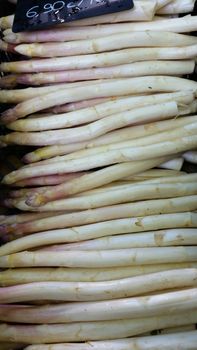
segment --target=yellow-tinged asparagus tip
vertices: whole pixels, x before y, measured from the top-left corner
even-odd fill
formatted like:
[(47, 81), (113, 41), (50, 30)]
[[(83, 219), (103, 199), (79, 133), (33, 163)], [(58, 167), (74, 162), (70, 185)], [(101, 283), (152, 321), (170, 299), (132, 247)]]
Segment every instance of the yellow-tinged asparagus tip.
[(25, 202), (25, 204), (31, 207), (37, 207), (41, 206), (45, 204), (44, 196), (42, 194), (38, 193), (33, 193), (29, 195)]
[(16, 34), (12, 32), (8, 32), (8, 30), (6, 31), (4, 31), (4, 39), (6, 42), (13, 43), (17, 43), (17, 34)]

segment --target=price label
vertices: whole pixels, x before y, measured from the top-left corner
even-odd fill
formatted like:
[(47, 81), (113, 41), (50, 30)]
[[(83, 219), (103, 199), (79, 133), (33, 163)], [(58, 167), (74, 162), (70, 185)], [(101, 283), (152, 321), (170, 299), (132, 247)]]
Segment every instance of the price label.
[(53, 25), (68, 22), (85, 18), (91, 17), (132, 9), (134, 5), (132, 0), (72, 0), (74, 1), (64, 0), (57, 1), (51, 0), (18, 0), (16, 10), (12, 31), (14, 32), (18, 32), (30, 30), (35, 30), (41, 28), (47, 27)]

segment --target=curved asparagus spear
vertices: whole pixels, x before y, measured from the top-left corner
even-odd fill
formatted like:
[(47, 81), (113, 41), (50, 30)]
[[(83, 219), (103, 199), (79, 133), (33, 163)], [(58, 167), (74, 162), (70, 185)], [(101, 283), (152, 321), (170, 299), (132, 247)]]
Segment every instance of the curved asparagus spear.
[(158, 94), (139, 96), (131, 96), (119, 98), (113, 98), (113, 101), (108, 101), (97, 105), (93, 107), (89, 107), (75, 111), (54, 115), (45, 116), (36, 118), (29, 118), (22, 120), (18, 120), (14, 122), (7, 125), (9, 129), (20, 131), (33, 131), (50, 130), (63, 128), (75, 126), (94, 121), (98, 120), (110, 115), (145, 106), (151, 104), (156, 104), (169, 101), (175, 101), (178, 105), (192, 103), (194, 100), (194, 93), (187, 91), (179, 92)]
[(37, 233), (20, 238), (19, 238), (0, 247), (0, 256), (18, 252), (30, 248), (41, 247), (45, 245), (74, 242), (83, 241), (88, 239), (92, 239), (125, 233), (131, 233), (142, 232), (150, 230), (156, 230), (168, 228), (197, 227), (197, 213), (184, 212), (184, 216), (182, 213), (164, 214), (141, 217), (113, 220), (92, 224), (75, 227), (68, 229), (55, 230)]
[(40, 343), (74, 342), (86, 341), (90, 340), (115, 339), (123, 337), (123, 338), (140, 334), (157, 329), (195, 323), (197, 320), (197, 311), (189, 312), (148, 318), (110, 321), (105, 321), (78, 323), (73, 323), (65, 325), (61, 325), (57, 324), (53, 325), (28, 325), (24, 326), (18, 325), (0, 324), (0, 341), (9, 341), (11, 336), (15, 342), (21, 341), (28, 344), (33, 343), (37, 344)]
[(129, 350), (136, 345), (140, 350), (147, 350), (147, 346), (153, 350), (165, 345), (165, 349), (168, 350), (174, 349), (179, 347), (183, 350), (194, 349), (196, 345), (197, 339), (197, 331), (193, 329), (193, 331), (160, 335), (154, 336), (139, 337), (127, 339), (121, 339), (103, 341), (99, 341), (95, 342), (89, 341), (86, 343), (67, 343), (44, 345), (33, 345), (29, 346), (24, 350), (70, 350), (68, 349), (77, 350), (92, 350), (90, 349), (99, 350)]
[(43, 268), (27, 268), (11, 269), (5, 270), (0, 273), (0, 285), (1, 287), (37, 282), (91, 282), (108, 281), (131, 277), (149, 274), (152, 273), (173, 270), (178, 269), (193, 268), (197, 268), (197, 263), (193, 262), (187, 263), (180, 263), (148, 265), (118, 267), (97, 269), (91, 268), (86, 269), (84, 268)]
[(22, 305), (0, 305), (0, 320), (4, 322), (42, 324), (79, 322), (88, 321), (101, 321), (121, 319), (138, 318), (156, 316), (176, 313), (190, 311), (196, 307), (197, 301), (197, 288), (194, 288), (181, 291), (172, 292), (163, 294), (159, 294), (152, 296), (146, 297), (127, 298), (103, 301), (60, 304), (34, 307)]
[[(72, 301), (87, 301), (106, 300), (129, 297), (139, 295), (145, 295), (148, 293), (162, 290), (187, 287), (191, 288), (197, 285), (196, 279), (197, 273), (197, 269), (193, 268), (188, 269), (184, 269), (165, 271), (139, 276), (112, 281), (96, 282), (40, 282), (1, 288), (0, 291), (1, 299), (1, 303), (4, 304), (20, 302), (41, 300)], [(19, 253), (19, 255), (24, 254), (25, 253)]]
[(15, 107), (6, 111), (2, 115), (1, 120), (7, 123), (49, 107), (59, 104), (76, 101), (80, 99), (87, 98), (119, 96), (141, 93), (154, 92), (161, 92), (190, 91), (196, 92), (197, 88), (197, 82), (191, 81), (181, 78), (161, 76), (149, 76), (147, 77), (129, 78), (116, 81), (107, 80), (104, 82), (99, 82), (93, 86), (87, 85), (85, 90), (83, 86), (79, 86), (69, 89), (59, 91), (55, 91), (21, 103)]

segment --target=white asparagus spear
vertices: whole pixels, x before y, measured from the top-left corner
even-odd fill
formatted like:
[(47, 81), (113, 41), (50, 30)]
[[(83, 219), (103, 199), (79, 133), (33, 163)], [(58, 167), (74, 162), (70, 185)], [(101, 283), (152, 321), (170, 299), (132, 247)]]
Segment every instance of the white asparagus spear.
[(101, 97), (122, 96), (130, 94), (145, 93), (152, 91), (150, 93), (161, 92), (190, 91), (196, 92), (197, 88), (197, 82), (191, 81), (181, 78), (165, 76), (149, 76), (147, 77), (129, 78), (115, 81), (107, 80), (104, 82), (96, 83), (92, 86), (87, 85), (85, 89), (81, 86), (69, 89), (61, 90), (57, 92), (53, 92), (21, 103), (15, 107), (4, 112), (1, 118), (3, 122), (10, 122), (46, 108), (59, 104), (76, 101), (80, 99), (87, 98)]
[(127, 264), (138, 265), (169, 263), (186, 262), (192, 261), (197, 262), (197, 247), (190, 246), (184, 247), (161, 247), (137, 248), (110, 250), (73, 251), (58, 251), (58, 253), (51, 251), (22, 252), (6, 256), (0, 257), (0, 268), (25, 267), (56, 267), (60, 266), (65, 267), (79, 267), (85, 268), (92, 267), (96, 268), (107, 267), (129, 266)]
[(185, 175), (187, 174), (183, 171), (179, 171), (170, 169), (155, 169), (157, 168), (149, 170), (126, 178), (125, 180), (136, 181), (142, 181), (150, 179), (167, 177), (174, 176), (180, 176)]
[[(77, 87), (97, 84), (103, 80), (94, 80), (90, 82), (88, 81), (81, 82), (54, 84), (49, 86), (35, 87), (30, 87), (22, 89), (6, 90), (0, 90), (0, 102), (5, 103), (17, 103), (25, 101), (33, 98), (40, 95), (44, 95), (48, 93), (72, 88)], [(111, 81), (117, 81), (112, 79)]]
[[(67, 210), (79, 210), (103, 207), (120, 203), (125, 203), (133, 201), (149, 199), (157, 199), (184, 196), (197, 194), (197, 184), (194, 182), (184, 184), (177, 179), (177, 183), (171, 184), (163, 184), (159, 183), (151, 184), (146, 183), (144, 184), (129, 184), (124, 187), (122, 186), (115, 188), (111, 190), (106, 188), (101, 192), (96, 192), (88, 195), (88, 193), (83, 195), (70, 198), (66, 198), (61, 200), (53, 201), (37, 208), (30, 207), (25, 204), (25, 200), (20, 198), (12, 201), (13, 205), (17, 208), (24, 211), (53, 212)], [(25, 195), (29, 195), (29, 191), (28, 193)]]
[(132, 203), (120, 204), (105, 207), (67, 213), (37, 220), (25, 223), (0, 226), (1, 233), (14, 235), (14, 237), (19, 237), (30, 233), (61, 228), (71, 227), (75, 225), (82, 225), (95, 223), (108, 220), (120, 219), (130, 217), (151, 215), (180, 212), (193, 211), (197, 209), (197, 195), (191, 195), (182, 197), (141, 201)]
[[(95, 147), (79, 151), (74, 152), (67, 155), (52, 158), (48, 160), (35, 163), (34, 164), (25, 166), (26, 169), (30, 167), (39, 166), (39, 165), (55, 163), (75, 159), (80, 159), (87, 156), (96, 155), (102, 152), (105, 152), (116, 149), (119, 150), (123, 148), (134, 147), (138, 147), (145, 146), (162, 142), (167, 141), (173, 140), (177, 138), (177, 134), (180, 137), (184, 136), (195, 135), (197, 126), (197, 122), (190, 124), (188, 119), (188, 124), (179, 128), (175, 128), (174, 130), (169, 130), (141, 138), (136, 139), (129, 141), (120, 142), (112, 143), (108, 145), (104, 145), (99, 147)], [(174, 165), (176, 170), (177, 164), (175, 157), (175, 161), (173, 159), (168, 161), (173, 163), (166, 164), (161, 164), (161, 166), (169, 167)], [(178, 167), (180, 171), (180, 164), (178, 157)], [(147, 115), (148, 113), (148, 107), (147, 109)], [(129, 113), (133, 113), (130, 110)], [(105, 123), (105, 119), (102, 121)], [(174, 161), (175, 165), (173, 164)], [(182, 164), (182, 158), (181, 161)], [(118, 119), (118, 115), (117, 116)]]
[(100, 282), (42, 282), (32, 283), (0, 288), (1, 304), (4, 304), (20, 302), (41, 300), (72, 301), (85, 301), (108, 300), (141, 295), (145, 295), (150, 292), (155, 292), (160, 290), (164, 290), (178, 288), (195, 287), (197, 283), (196, 280), (197, 270), (192, 268), (188, 269), (183, 269), (166, 271), (117, 280)]
[(160, 164), (169, 159), (169, 157), (158, 158), (149, 160), (133, 162), (128, 162), (126, 163), (113, 165), (91, 173), (84, 175), (80, 177), (80, 182), (76, 179), (71, 180), (54, 187), (50, 190), (39, 196), (36, 194), (34, 197), (33, 194), (29, 196), (26, 203), (32, 206), (39, 206), (56, 199), (64, 198), (67, 196), (93, 189), (106, 185), (110, 184), (110, 183), (132, 175), (148, 169), (150, 169)]
[(173, 119), (165, 121), (161, 121), (147, 124), (128, 127), (113, 131), (97, 138), (93, 140), (85, 142), (79, 142), (67, 145), (56, 145), (43, 147), (36, 150), (27, 154), (23, 158), (24, 163), (32, 163), (44, 159), (48, 159), (56, 156), (63, 155), (86, 148), (90, 148), (95, 147), (100, 145), (104, 145), (112, 143), (135, 139), (141, 137), (155, 134), (156, 133), (182, 126), (192, 122), (195, 122), (197, 119), (195, 116), (187, 116), (186, 118), (182, 117), (175, 120)]
[[(108, 67), (140, 61), (154, 60), (158, 59), (163, 60), (171, 60), (190, 59), (194, 59), (197, 53), (197, 45), (193, 45), (189, 46), (177, 47), (172, 47), (164, 48), (166, 47), (148, 48), (131, 48), (127, 49), (117, 50), (113, 52), (107, 52), (94, 54), (90, 54), (75, 56), (51, 58), (36, 59), (32, 59), (30, 64), (29, 60), (24, 61), (8, 62), (1, 63), (0, 68), (3, 72), (22, 73), (44, 72), (68, 70), (90, 68)], [(62, 104), (65, 102), (63, 100)]]
[(197, 263), (193, 262), (189, 262), (187, 263), (174, 263), (150, 265), (130, 266), (97, 269), (93, 268), (59, 268), (28, 268), (10, 269), (0, 272), (0, 286), (3, 287), (9, 286), (29, 283), (36, 282), (51, 282), (49, 281), (58, 282), (94, 282), (115, 280), (125, 278), (138, 276), (158, 272), (173, 270), (178, 269), (193, 268), (197, 268)]
[[(146, 173), (142, 173), (135, 177), (126, 179), (122, 179), (122, 181), (116, 181), (108, 185), (103, 186), (93, 190), (85, 191), (77, 195), (77, 197), (93, 195), (97, 193), (104, 193), (109, 191), (118, 190), (129, 189), (133, 182), (140, 182), (140, 184), (145, 181), (144, 185), (148, 185), (157, 183), (158, 184), (170, 184), (179, 183), (192, 182), (197, 180), (195, 174), (189, 174), (185, 177), (186, 173), (172, 170), (164, 170), (154, 169), (155, 173), (146, 176)], [(20, 189), (9, 192), (9, 196), (10, 196), (9, 200), (16, 199), (21, 201), (19, 205), (24, 205), (23, 199), (32, 194), (32, 192), (40, 192), (42, 193), (49, 189), (49, 186), (43, 186), (43, 187)], [(11, 223), (16, 222), (11, 219), (10, 222), (7, 218), (2, 218), (2, 223)], [(36, 210), (38, 209), (32, 208), (28, 208), (32, 210)], [(14, 185), (20, 185), (19, 182)], [(26, 203), (24, 209), (26, 211)], [(160, 173), (164, 171), (164, 174)], [(179, 179), (176, 179), (178, 175)], [(155, 182), (154, 179), (158, 179)], [(30, 221), (29, 219), (25, 221)], [(41, 209), (42, 211), (42, 206)], [(17, 218), (16, 221), (17, 223)]]
[(0, 318), (1, 322), (8, 322), (29, 324), (27, 323), (36, 324), (67, 323), (77, 322), (100, 321), (147, 317), (163, 315), (189, 311), (193, 309), (197, 308), (197, 288), (187, 289), (186, 290), (154, 295), (147, 297), (127, 298), (103, 301), (91, 302), (71, 303), (63, 304), (32, 307), (24, 305), (0, 305)]
[(186, 331), (181, 333), (161, 334), (154, 336), (139, 336), (135, 338), (110, 340), (93, 342), (89, 341), (86, 343), (68, 343), (44, 345), (32, 345), (25, 348), (25, 350), (93, 350), (130, 350), (137, 346), (138, 350), (157, 350), (162, 347), (163, 350), (170, 350), (176, 348), (182, 350), (195, 350), (197, 339), (197, 330), (190, 331)]
[(102, 237), (124, 233), (132, 233), (169, 228), (197, 227), (197, 214), (193, 212), (184, 212), (184, 214), (180, 213), (153, 215), (144, 217), (140, 217), (115, 220), (112, 220), (95, 224), (85, 225), (73, 228), (42, 232), (17, 239), (15, 241), (7, 243), (0, 247), (0, 256), (6, 255), (28, 249), (46, 245), (64, 243), (75, 242)]
[(145, 31), (149, 30), (156, 31), (167, 31), (177, 33), (185, 33), (197, 30), (197, 21), (196, 16), (186, 16), (181, 18), (176, 18), (164, 19), (150, 22), (130, 23), (108, 24), (88, 26), (74, 27), (70, 27), (51, 29), (33, 32), (14, 33), (10, 31), (4, 33), (4, 40), (11, 43), (19, 43), (24, 42), (26, 43), (64, 41), (87, 39), (99, 37), (103, 37), (107, 35), (118, 33), (122, 33), (130, 31)]
[(9, 129), (20, 131), (36, 131), (57, 129), (75, 126), (85, 123), (94, 121), (116, 113), (116, 114), (127, 110), (142, 107), (149, 104), (156, 104), (169, 101), (174, 101), (180, 104), (188, 104), (194, 101), (194, 94), (188, 91), (181, 92), (148, 95), (140, 96), (131, 96), (113, 99), (113, 101), (108, 101), (97, 105), (93, 107), (83, 108), (85, 109), (65, 113), (36, 118), (28, 118), (24, 120), (18, 120), (14, 122), (7, 125)]
[[(12, 172), (4, 177), (3, 182), (5, 184), (12, 184), (18, 181), (36, 176), (69, 173), (87, 170), (105, 166), (117, 163), (127, 164), (127, 162), (138, 161), (142, 161), (148, 159), (154, 159), (159, 157), (173, 155), (177, 152), (183, 152), (197, 147), (197, 136), (183, 136), (175, 139), (154, 144), (148, 144), (146, 147), (146, 153), (144, 153), (144, 146), (119, 148), (118, 150), (110, 150), (105, 153), (99, 153), (95, 155), (86, 156), (79, 159), (73, 159), (65, 161), (55, 162), (56, 166), (52, 163), (29, 167), (25, 167)], [(70, 181), (81, 181), (88, 174)], [(40, 196), (46, 197), (49, 194), (50, 190)]]
[(63, 42), (55, 43), (46, 43), (22, 44), (15, 47), (14, 50), (19, 53), (31, 57), (54, 57), (69, 56), (99, 53), (100, 52), (113, 51), (121, 49), (136, 47), (181, 47), (185, 46), (194, 45), (197, 43), (197, 39), (194, 37), (170, 32), (143, 31), (139, 32), (128, 32), (107, 36), (102, 38), (98, 38), (86, 40), (82, 40), (62, 43)]
[(38, 85), (59, 83), (68, 82), (78, 81), (82, 80), (105, 79), (132, 77), (148, 75), (169, 75), (173, 76), (179, 75), (192, 74), (194, 70), (194, 62), (191, 60), (183, 60), (170, 61), (166, 60), (162, 61), (145, 61), (129, 63), (116, 66), (108, 67), (85, 69), (81, 69), (61, 71), (40, 73), (21, 74), (15, 75), (13, 74), (5, 76), (0, 79), (0, 86), (3, 88), (10, 88), (14, 87), (18, 84), (32, 85), (34, 86)]
[(31, 343), (37, 344), (42, 343), (71, 342), (75, 341), (76, 342), (94, 340), (117, 339), (141, 334), (159, 328), (171, 327), (181, 325), (185, 325), (197, 322), (197, 311), (188, 312), (171, 315), (167, 315), (147, 318), (111, 321), (104, 321), (79, 323), (75, 323), (64, 325), (54, 324), (56, 325), (25, 325), (27, 326), (18, 325), (0, 324), (0, 341), (6, 341), (10, 339), (11, 336), (15, 343), (21, 341), (28, 344)]
[(21, 133), (17, 132), (11, 133), (1, 137), (1, 141), (9, 144), (10, 143), (33, 145), (59, 144), (64, 143), (76, 142), (90, 140), (105, 134), (109, 132), (126, 126), (135, 124), (146, 123), (154, 121), (169, 119), (180, 114), (180, 110), (177, 105), (177, 103), (173, 101), (149, 105), (142, 107), (140, 107), (114, 114), (105, 117), (88, 124), (71, 129), (61, 129), (54, 131), (45, 131), (37, 133), (23, 133), (23, 137), (21, 139)]
[(77, 243), (65, 244), (54, 246), (50, 246), (42, 249), (42, 251), (56, 251), (79, 250), (99, 250), (120, 249), (138, 247), (138, 248), (143, 247), (166, 246), (191, 245), (197, 245), (197, 229), (193, 229), (173, 229), (154, 231), (150, 231), (145, 233), (127, 234), (123, 234), (115, 236), (110, 236), (82, 242)]

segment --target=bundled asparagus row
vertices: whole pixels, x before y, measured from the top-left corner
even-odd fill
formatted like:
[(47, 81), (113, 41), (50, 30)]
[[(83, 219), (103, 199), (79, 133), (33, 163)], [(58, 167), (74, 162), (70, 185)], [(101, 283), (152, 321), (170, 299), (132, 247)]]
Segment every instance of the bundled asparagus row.
[(13, 16), (0, 18), (0, 27), (3, 32), (0, 49), (18, 55), (19, 60), (1, 63), (0, 103), (9, 105), (2, 114), (1, 119), (7, 130), (0, 138), (1, 151), (16, 144), (25, 147), (22, 165), (18, 163), (15, 170), (4, 174), (2, 181), (7, 190), (1, 204), (17, 212), (0, 216), (0, 323), (0, 349), (51, 350), (74, 350), (105, 349), (122, 350), (137, 349), (195, 350), (197, 341), (197, 247), (197, 174), (181, 170), (186, 161), (195, 166), (197, 149), (197, 83), (185, 77), (194, 72), (197, 53), (197, 39), (191, 32), (197, 31), (197, 16), (177, 16), (181, 13), (193, 12), (194, 0), (135, 0), (133, 10), (81, 20), (34, 32), (12, 33)]

